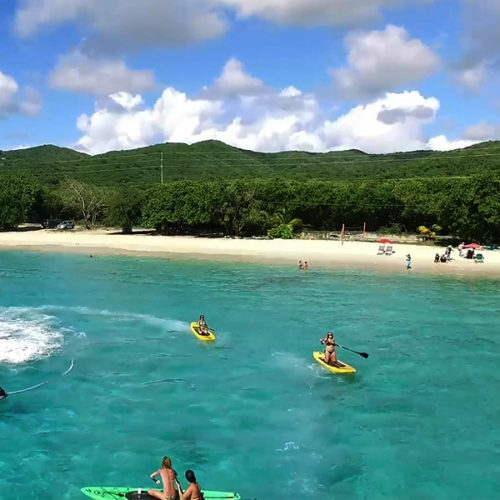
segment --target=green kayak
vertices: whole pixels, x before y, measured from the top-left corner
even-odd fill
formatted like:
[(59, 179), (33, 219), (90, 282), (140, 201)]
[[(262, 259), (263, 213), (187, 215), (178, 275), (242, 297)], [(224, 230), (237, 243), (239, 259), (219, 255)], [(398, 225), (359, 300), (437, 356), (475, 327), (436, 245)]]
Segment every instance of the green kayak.
[[(112, 487), (86, 487), (81, 489), (82, 493), (89, 498), (96, 499), (115, 500), (119, 499), (126, 500), (145, 500), (154, 498), (147, 494), (147, 491), (152, 488)], [(226, 499), (241, 500), (240, 494), (229, 492), (211, 491), (203, 490), (203, 495), (206, 500), (215, 499)]]

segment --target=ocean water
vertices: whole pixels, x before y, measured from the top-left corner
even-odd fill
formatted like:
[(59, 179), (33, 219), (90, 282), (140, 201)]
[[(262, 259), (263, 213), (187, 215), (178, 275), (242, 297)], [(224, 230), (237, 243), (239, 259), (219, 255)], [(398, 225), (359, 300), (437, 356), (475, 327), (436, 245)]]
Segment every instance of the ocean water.
[[(342, 499), (499, 498), (500, 486), (500, 296), (499, 281), (424, 275), (312, 269), (304, 272), (292, 267), (210, 262), (4, 252), (0, 253), (0, 385), (10, 392), (48, 381), (44, 386), (0, 400), (0, 498), (78, 499), (83, 485), (151, 486), (148, 474), (158, 467), (162, 455), (170, 455), (179, 474), (191, 467), (205, 489), (238, 491), (244, 499), (282, 499), (305, 498)], [(339, 357), (358, 368), (355, 376), (333, 376), (312, 360), (312, 351), (320, 349), (319, 339), (329, 329), (334, 329), (338, 343), (370, 354), (368, 360), (339, 348)], [(200, 342), (190, 332), (188, 323), (203, 312), (218, 338), (211, 346)]]

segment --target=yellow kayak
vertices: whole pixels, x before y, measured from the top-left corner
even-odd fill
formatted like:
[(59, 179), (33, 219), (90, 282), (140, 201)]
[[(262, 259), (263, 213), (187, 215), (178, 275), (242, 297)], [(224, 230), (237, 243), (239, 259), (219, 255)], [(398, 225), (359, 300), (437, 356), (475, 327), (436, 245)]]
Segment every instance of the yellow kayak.
[(339, 361), (338, 363), (343, 366), (335, 366), (329, 365), (324, 362), (324, 352), (314, 351), (313, 356), (316, 361), (325, 368), (331, 372), (337, 374), (352, 374), (356, 372), (355, 368), (345, 363)]
[(214, 341), (215, 337), (213, 333), (210, 329), (208, 329), (210, 333), (205, 335), (199, 333), (199, 326), (198, 322), (191, 322), (190, 327), (192, 332), (199, 340), (206, 341)]

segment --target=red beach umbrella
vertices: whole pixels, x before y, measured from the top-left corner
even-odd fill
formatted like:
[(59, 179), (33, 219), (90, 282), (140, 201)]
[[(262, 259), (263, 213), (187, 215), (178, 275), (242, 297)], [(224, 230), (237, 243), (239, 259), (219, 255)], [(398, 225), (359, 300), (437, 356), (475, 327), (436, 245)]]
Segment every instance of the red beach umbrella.
[(476, 243), (469, 243), (471, 244), (464, 245), (463, 248), (468, 248), (481, 249), (482, 251), (483, 247), (482, 246)]
[(378, 240), (378, 243), (383, 243), (387, 244), (390, 243), (390, 244), (394, 243), (391, 239), (387, 238), (382, 238)]

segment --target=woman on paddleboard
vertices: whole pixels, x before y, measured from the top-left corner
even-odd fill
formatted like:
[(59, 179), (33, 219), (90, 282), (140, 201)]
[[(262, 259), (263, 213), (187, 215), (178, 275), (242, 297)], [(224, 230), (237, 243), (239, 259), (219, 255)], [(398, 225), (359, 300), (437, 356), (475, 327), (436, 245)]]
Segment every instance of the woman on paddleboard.
[(335, 366), (338, 362), (335, 347), (335, 340), (333, 332), (328, 332), (325, 338), (319, 340), (325, 347), (324, 362), (329, 365)]
[(200, 315), (199, 321), (198, 322), (198, 326), (199, 334), (202, 335), (208, 335), (210, 334), (204, 315)]
[(177, 496), (174, 484), (176, 481), (177, 473), (172, 468), (172, 463), (170, 457), (164, 456), (161, 464), (161, 468), (150, 475), (151, 479), (160, 485), (160, 481), (156, 479), (156, 476), (160, 475), (163, 483), (163, 493), (156, 490), (149, 490), (148, 494), (153, 497), (163, 500), (176, 500)]
[(182, 492), (182, 489), (179, 483), (177, 481), (177, 487), (180, 500), (204, 500), (200, 485), (197, 483), (195, 475), (193, 471), (189, 469), (186, 471), (185, 476), (189, 484), (185, 492)]

